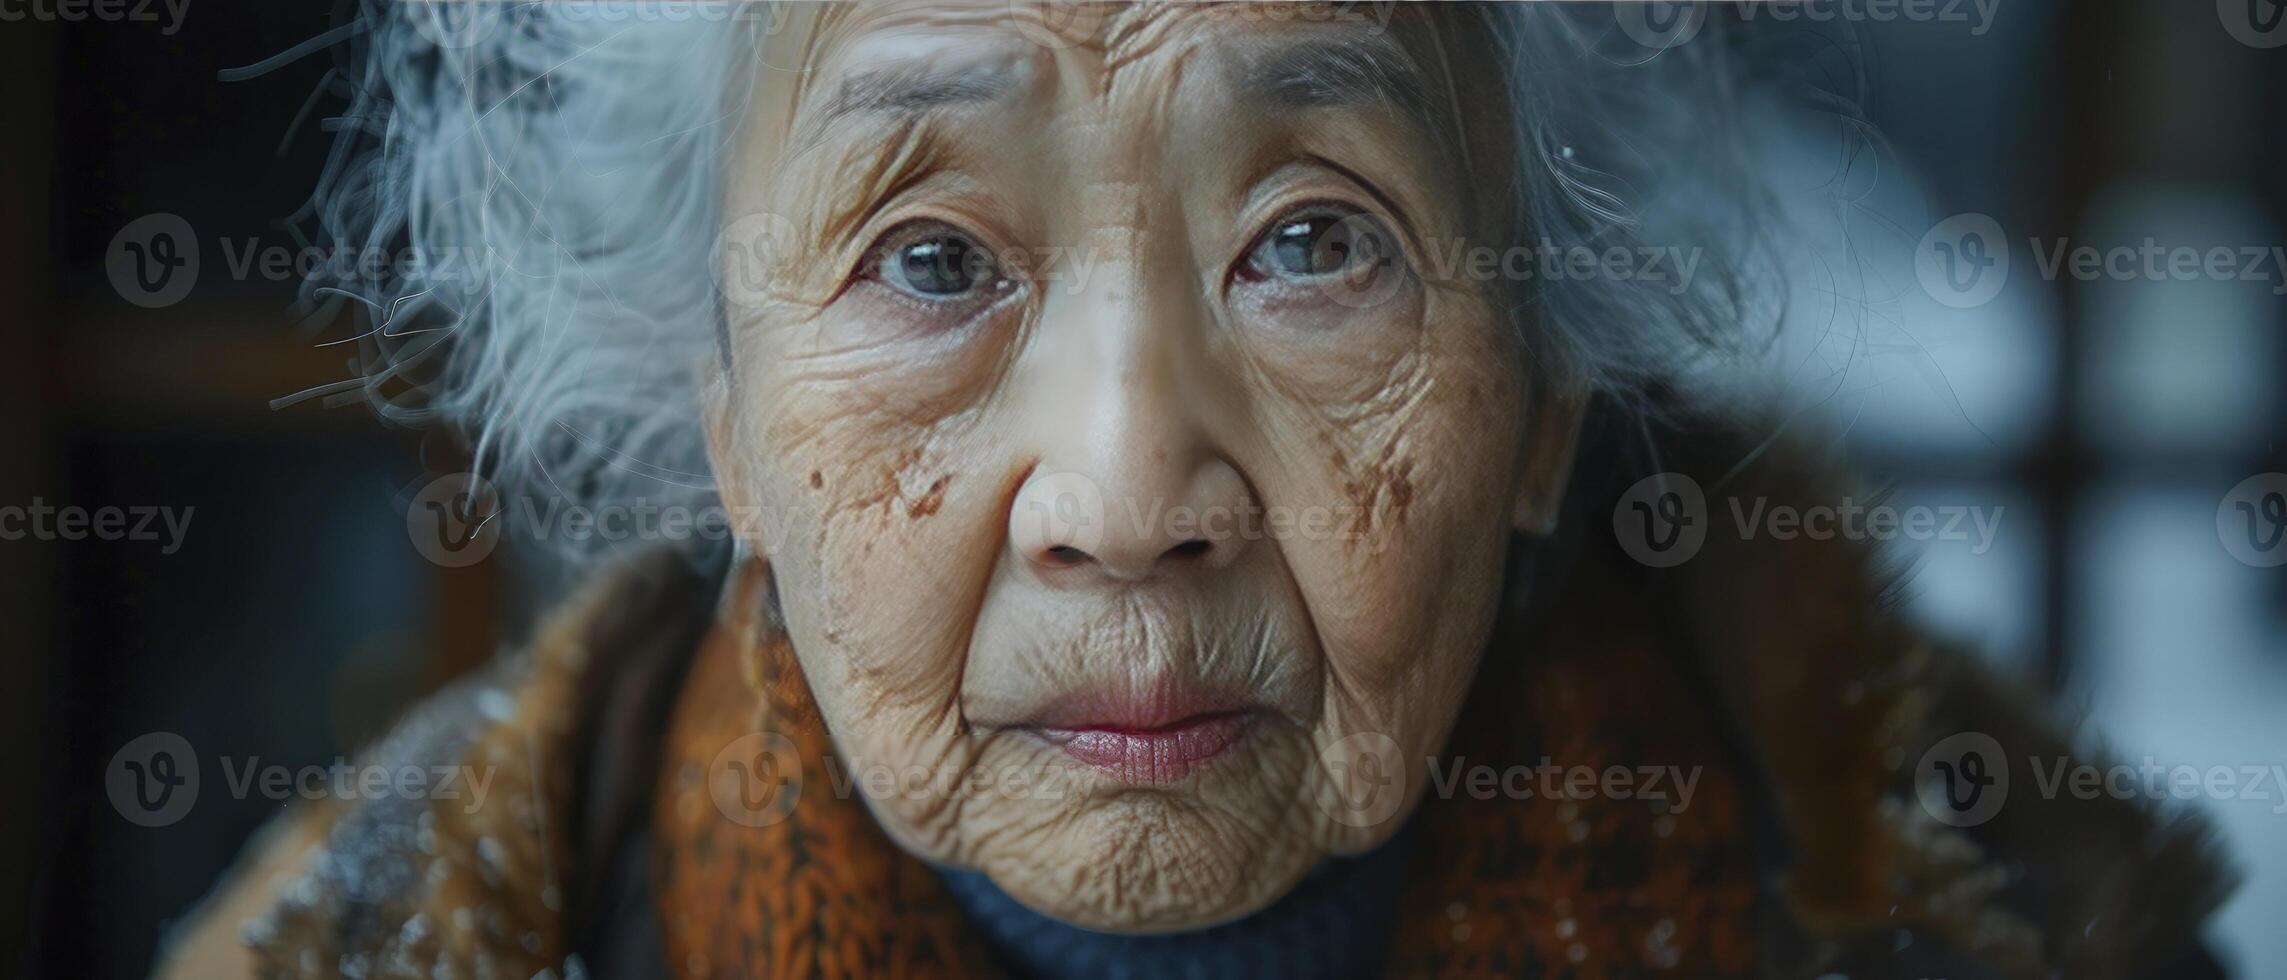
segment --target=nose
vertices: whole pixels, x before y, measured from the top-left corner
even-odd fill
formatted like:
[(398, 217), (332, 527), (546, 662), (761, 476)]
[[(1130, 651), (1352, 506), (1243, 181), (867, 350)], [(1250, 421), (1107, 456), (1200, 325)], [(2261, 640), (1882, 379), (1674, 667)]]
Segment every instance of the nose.
[(1020, 488), (1012, 509), (1010, 541), (1016, 552), (1049, 579), (1082, 580), (1098, 577), (1138, 582), (1191, 569), (1221, 568), (1235, 562), (1251, 537), (1255, 511), (1243, 478), (1229, 462), (1214, 456), (1184, 458), (1171, 448), (1143, 449), (1143, 440), (1124, 440), (1142, 455), (1110, 448), (1099, 454), (1102, 465), (1085, 470), (1037, 467)]
[(1248, 482), (1212, 434), (1225, 391), (1218, 388), (1218, 367), (1203, 348), (1201, 313), (1180, 301), (1180, 287), (1155, 291), (1132, 280), (1101, 284), (1044, 315), (1042, 343), (1030, 352), (1027, 416), (1039, 437), (1037, 461), (1016, 493), (1010, 516), (1010, 545), (1041, 578), (1055, 582), (1133, 581), (1229, 566), (1245, 551), (1256, 520)]

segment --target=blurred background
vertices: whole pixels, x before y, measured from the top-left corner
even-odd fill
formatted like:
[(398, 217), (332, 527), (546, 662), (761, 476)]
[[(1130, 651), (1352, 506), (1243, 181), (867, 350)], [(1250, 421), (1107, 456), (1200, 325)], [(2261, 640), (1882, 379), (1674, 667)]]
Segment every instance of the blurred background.
[[(2031, 0), (1709, 7), (1767, 74), (1850, 94), (1854, 112), (1782, 125), (1772, 162), (1805, 236), (1796, 308), (1774, 359), (1779, 395), (1908, 504), (1978, 509), (1995, 521), (1991, 537), (1897, 543), (1915, 616), (2053, 694), (2124, 761), (2205, 767), (2287, 766), (2287, 545), (2262, 547), (2287, 517), (2265, 508), (2287, 472), (2287, 266), (2240, 261), (2252, 276), (2043, 273), (2056, 248), (2270, 251), (2287, 243), (2287, 29), (2278, 0), (2125, 0), (2100, 6)], [(141, 977), (160, 938), (281, 803), (212, 791), (170, 825), (137, 826), (106, 798), (107, 760), (146, 732), (178, 734), (203, 756), (323, 766), (381, 730), (401, 707), (519, 635), (544, 584), (508, 550), (461, 569), (428, 562), (408, 535), (407, 504), (425, 476), (465, 466), (450, 437), (383, 428), (364, 409), (273, 401), (348, 376), (346, 353), (317, 346), (293, 310), (305, 226), (293, 221), (330, 146), (337, 53), (323, 49), (246, 81), (220, 79), (337, 27), (340, 10), (311, 3), (121, 4), (114, 10), (0, 1), (0, 455), (0, 507), (121, 513), (121, 533), (0, 536), (6, 683), (0, 685), (0, 786), (19, 788), (1, 827), (0, 951), (27, 976)], [(2247, 879), (2216, 923), (2215, 946), (2241, 976), (2263, 976), (2287, 949), (2287, 786), (2264, 798), (2190, 801), (2217, 824)], [(1992, 284), (1962, 291), (1932, 243), (1986, 256)], [(1884, 142), (1857, 154), (1844, 149), (1851, 114)]]

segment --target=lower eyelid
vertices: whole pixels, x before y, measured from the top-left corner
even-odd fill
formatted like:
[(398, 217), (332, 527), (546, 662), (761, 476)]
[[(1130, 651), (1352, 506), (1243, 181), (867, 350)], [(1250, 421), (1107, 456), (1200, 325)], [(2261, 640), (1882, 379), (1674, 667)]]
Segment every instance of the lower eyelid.
[[(989, 315), (997, 308), (1016, 298), (1022, 289), (1015, 285), (1003, 286), (987, 284), (970, 294), (947, 300), (931, 300), (911, 295), (893, 285), (869, 277), (858, 284), (864, 291), (863, 300), (870, 304), (884, 304), (896, 310), (890, 314), (908, 320), (929, 321), (922, 329), (934, 331), (959, 328)], [(994, 283), (1009, 282), (1003, 278)]]

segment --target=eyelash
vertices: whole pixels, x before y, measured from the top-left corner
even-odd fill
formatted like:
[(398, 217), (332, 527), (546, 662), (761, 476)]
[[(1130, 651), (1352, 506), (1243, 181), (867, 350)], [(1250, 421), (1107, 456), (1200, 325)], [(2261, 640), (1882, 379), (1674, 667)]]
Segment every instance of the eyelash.
[[(1273, 308), (1305, 309), (1332, 305), (1357, 310), (1391, 300), (1412, 275), (1412, 265), (1391, 223), (1374, 211), (1340, 200), (1319, 200), (1288, 207), (1257, 231), (1234, 261), (1226, 277), (1227, 288), (1249, 290), (1252, 298)], [(1299, 272), (1273, 265), (1298, 258), (1311, 265), (1331, 258), (1341, 266), (1321, 272)], [(1304, 231), (1304, 240), (1279, 243), (1275, 237), (1286, 231)], [(1299, 255), (1291, 250), (1299, 246), (1306, 250)], [(1352, 261), (1362, 255), (1364, 264)]]
[[(1002, 273), (991, 249), (976, 236), (953, 224), (937, 219), (913, 219), (891, 227), (867, 247), (852, 280), (874, 284), (896, 301), (933, 316), (955, 316), (962, 319), (995, 305), (1013, 292), (1017, 282)], [(958, 289), (932, 295), (915, 275), (941, 280), (972, 275), (975, 279)], [(924, 256), (917, 267), (908, 249), (934, 243), (947, 246), (934, 261)]]

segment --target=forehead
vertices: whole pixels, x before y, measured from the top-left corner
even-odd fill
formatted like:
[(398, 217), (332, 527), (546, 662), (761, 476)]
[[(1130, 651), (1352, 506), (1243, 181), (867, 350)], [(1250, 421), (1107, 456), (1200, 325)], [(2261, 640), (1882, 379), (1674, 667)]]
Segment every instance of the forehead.
[(1443, 90), (1450, 71), (1422, 12), (1400, 15), (1395, 5), (1201, 3), (1071, 4), (1005, 0), (897, 0), (891, 3), (822, 5), (797, 27), (799, 70), (794, 101), (804, 115), (921, 110), (1046, 94), (1045, 88), (1062, 100), (1111, 104), (1167, 98), (1178, 86), (1206, 83), (1273, 106), (1304, 108), (1330, 104), (1380, 105), (1437, 129), (1444, 118), (1426, 93)]

